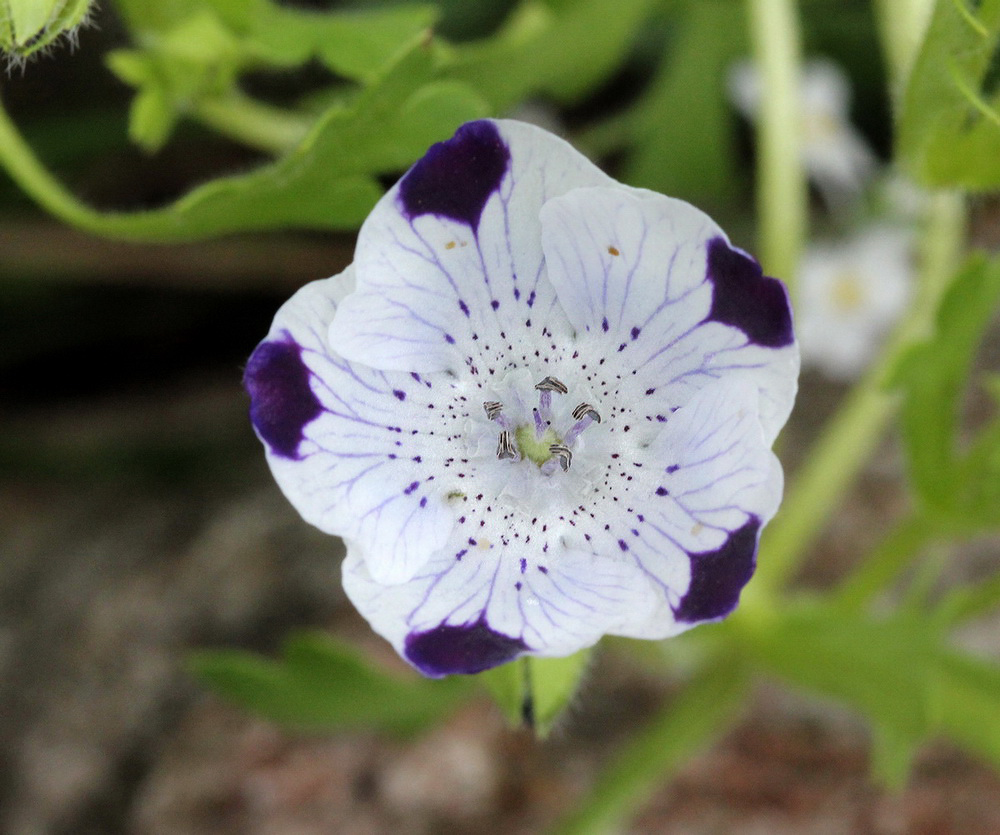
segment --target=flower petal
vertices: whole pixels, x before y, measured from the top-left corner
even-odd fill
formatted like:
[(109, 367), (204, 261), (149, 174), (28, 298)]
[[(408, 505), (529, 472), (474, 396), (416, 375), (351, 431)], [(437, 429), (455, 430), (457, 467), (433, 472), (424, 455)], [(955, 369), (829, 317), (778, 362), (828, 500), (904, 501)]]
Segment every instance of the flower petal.
[(510, 366), (509, 345), (545, 343), (553, 333), (566, 333), (565, 320), (545, 279), (537, 216), (544, 201), (582, 185), (607, 185), (613, 181), (561, 139), (533, 126), (517, 122), (484, 120), (463, 125), (452, 139), (434, 146), (377, 205), (360, 231), (356, 254), (357, 288), (342, 304), (330, 331), (331, 345), (344, 357), (386, 370), (463, 372), (478, 376)]
[(758, 393), (751, 378), (712, 383), (697, 392), (686, 405), (676, 411), (650, 445), (615, 455), (603, 487), (596, 489), (566, 545), (591, 550), (595, 555), (618, 555), (630, 560), (656, 588), (660, 605), (649, 618), (634, 618), (619, 634), (647, 638), (662, 638), (685, 630), (696, 621), (717, 619), (730, 612), (755, 566), (757, 533), (776, 511), (782, 494), (781, 466), (767, 445), (757, 416)]
[(710, 381), (752, 371), (761, 391), (761, 419), (767, 439), (772, 442), (789, 415), (796, 390), (798, 353), (791, 327), (791, 314), (786, 292), (778, 280), (764, 276), (753, 258), (731, 247), (719, 227), (703, 213), (683, 201), (623, 187), (579, 189), (549, 201), (541, 210), (542, 238), (550, 280), (573, 328), (582, 354), (607, 358), (603, 378), (616, 380), (617, 397), (654, 423)]
[(347, 362), (330, 349), (325, 336), (338, 303), (354, 283), (351, 269), (340, 276), (306, 285), (278, 311), (268, 337), (258, 346), (247, 365), (244, 383), (251, 397), (251, 419), (267, 450), (268, 461), (279, 485), (304, 518), (324, 531), (350, 537), (378, 556), (370, 568), (380, 582), (398, 582), (409, 578), (446, 542), (454, 525), (454, 514), (437, 482), (449, 450), (448, 436), (465, 418), (436, 408), (453, 397), (451, 378), (380, 372)]
[(406, 584), (385, 585), (372, 580), (363, 554), (350, 542), (343, 570), (345, 591), (376, 631), (390, 641), (409, 662), (428, 676), (479, 672), (527, 653), (548, 656), (564, 656), (595, 643), (603, 634), (620, 631), (626, 621), (647, 619), (657, 602), (651, 585), (630, 562), (565, 549), (556, 533), (546, 535), (538, 525), (539, 535), (530, 542), (520, 541), (516, 547), (456, 532), (447, 548), (436, 554), (419, 574)]

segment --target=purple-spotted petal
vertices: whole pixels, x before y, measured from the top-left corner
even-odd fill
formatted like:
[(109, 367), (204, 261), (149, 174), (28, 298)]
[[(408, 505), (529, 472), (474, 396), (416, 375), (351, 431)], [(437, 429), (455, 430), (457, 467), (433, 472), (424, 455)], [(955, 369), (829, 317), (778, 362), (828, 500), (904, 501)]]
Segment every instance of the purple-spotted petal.
[(603, 377), (616, 379), (617, 396), (653, 420), (684, 403), (696, 391), (712, 381), (752, 372), (761, 392), (761, 420), (770, 443), (788, 418), (796, 390), (798, 352), (791, 333), (791, 315), (786, 293), (779, 281), (763, 276), (755, 261), (729, 245), (719, 227), (702, 212), (680, 200), (618, 186), (580, 189), (549, 201), (541, 212), (542, 236), (550, 281), (585, 353), (608, 358)]
[[(646, 638), (661, 638), (681, 632), (698, 620), (715, 619), (729, 613), (755, 565), (756, 535), (749, 550), (732, 545), (733, 536), (753, 522), (755, 534), (775, 513), (782, 493), (782, 471), (776, 458), (764, 442), (757, 411), (758, 395), (753, 381), (745, 379), (711, 384), (698, 391), (686, 405), (675, 412), (651, 444), (614, 455), (601, 485), (596, 489), (570, 535), (570, 545), (590, 548), (595, 555), (615, 554), (632, 562), (657, 591), (658, 608), (651, 617), (635, 617), (620, 634)], [(703, 604), (704, 589), (723, 587), (715, 600)], [(738, 544), (745, 544), (745, 537), (737, 537)]]
[(377, 205), (360, 231), (356, 255), (357, 288), (342, 304), (330, 333), (333, 346), (343, 356), (382, 369), (420, 372), (448, 371), (480, 376), (512, 364), (510, 346), (546, 344), (552, 334), (565, 334), (567, 325), (545, 275), (538, 220), (540, 208), (549, 199), (581, 186), (610, 184), (614, 182), (564, 141), (540, 129), (519, 122), (485, 120), (464, 126), (452, 139), (434, 146)]
[(370, 570), (381, 582), (399, 582), (412, 576), (447, 539), (455, 522), (438, 481), (450, 447), (446, 436), (465, 419), (452, 413), (438, 414), (434, 406), (450, 395), (451, 380), (396, 373), (383, 373), (345, 360), (330, 349), (325, 335), (338, 303), (354, 283), (350, 270), (340, 276), (306, 285), (278, 311), (269, 336), (258, 346), (248, 363), (245, 376), (253, 423), (267, 450), (268, 460), (279, 485), (304, 518), (324, 531), (352, 538), (376, 556)]

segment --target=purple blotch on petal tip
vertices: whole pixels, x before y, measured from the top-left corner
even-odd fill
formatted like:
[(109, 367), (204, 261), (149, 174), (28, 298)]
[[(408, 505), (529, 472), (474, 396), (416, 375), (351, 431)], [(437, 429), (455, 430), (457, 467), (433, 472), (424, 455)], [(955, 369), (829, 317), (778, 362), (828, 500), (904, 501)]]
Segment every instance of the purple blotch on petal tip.
[(731, 534), (719, 549), (708, 552), (689, 554), (691, 562), (691, 580), (688, 590), (674, 611), (675, 616), (679, 621), (693, 623), (721, 618), (733, 611), (738, 603), (740, 592), (755, 571), (757, 543), (762, 522), (752, 514), (745, 524)]
[(259, 435), (275, 455), (294, 460), (299, 458), (298, 450), (306, 426), (324, 411), (310, 385), (310, 374), (302, 359), (302, 348), (289, 337), (282, 341), (266, 341), (259, 344), (248, 361), (244, 375), (244, 385), (251, 398), (250, 418)]
[(443, 624), (429, 631), (412, 633), (405, 638), (404, 656), (425, 675), (436, 678), (452, 674), (475, 674), (513, 660), (529, 648), (522, 640), (499, 633), (490, 628), (481, 616), (478, 621), (469, 625), (455, 626)]
[(510, 163), (510, 152), (493, 123), (486, 119), (463, 124), (451, 139), (433, 145), (402, 179), (399, 186), (399, 197), (402, 210), (411, 220), (421, 215), (432, 214), (466, 223), (476, 232), (483, 209), (491, 194), (497, 191)]
[(794, 340), (791, 311), (787, 292), (783, 283), (777, 279), (763, 275), (761, 267), (753, 258), (731, 247), (719, 236), (708, 241), (707, 275), (713, 286), (713, 297), (711, 309), (707, 319), (736, 327), (745, 332), (752, 342), (762, 346), (776, 348), (791, 344)]

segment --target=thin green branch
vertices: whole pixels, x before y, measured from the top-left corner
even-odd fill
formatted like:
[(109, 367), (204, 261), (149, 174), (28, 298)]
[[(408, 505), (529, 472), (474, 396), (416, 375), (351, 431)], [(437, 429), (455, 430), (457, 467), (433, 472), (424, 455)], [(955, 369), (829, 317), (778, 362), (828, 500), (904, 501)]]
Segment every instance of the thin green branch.
[(829, 423), (793, 482), (779, 514), (765, 531), (757, 575), (744, 594), (744, 604), (754, 605), (777, 591), (795, 571), (861, 468), (868, 460), (898, 405), (898, 397), (886, 387), (901, 355), (929, 332), (941, 295), (952, 275), (964, 235), (965, 209), (961, 195), (943, 192), (930, 198), (917, 297), (878, 361), (853, 390), (839, 411)]
[(555, 829), (561, 835), (603, 835), (616, 829), (674, 772), (691, 756), (723, 732), (736, 715), (747, 686), (746, 671), (735, 658), (719, 658), (663, 709), (602, 774), (582, 805)]
[(203, 99), (196, 102), (194, 114), (197, 119), (218, 132), (252, 148), (276, 155), (287, 153), (302, 141), (312, 123), (311, 119), (289, 111), (267, 105), (237, 93), (233, 93), (223, 98)]

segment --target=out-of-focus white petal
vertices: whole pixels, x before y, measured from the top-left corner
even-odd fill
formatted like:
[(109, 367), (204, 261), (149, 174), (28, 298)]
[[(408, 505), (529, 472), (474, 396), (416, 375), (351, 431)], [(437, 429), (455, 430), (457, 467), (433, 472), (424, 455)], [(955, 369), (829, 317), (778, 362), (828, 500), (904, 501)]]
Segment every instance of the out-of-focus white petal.
[(875, 226), (843, 242), (814, 244), (804, 252), (799, 273), (799, 299), (796, 327), (801, 346), (803, 362), (817, 367), (832, 378), (849, 380), (858, 376), (872, 359), (883, 338), (905, 309), (912, 291), (913, 278), (912, 255), (912, 233), (906, 229), (888, 226)]

